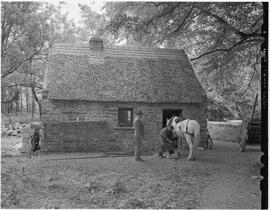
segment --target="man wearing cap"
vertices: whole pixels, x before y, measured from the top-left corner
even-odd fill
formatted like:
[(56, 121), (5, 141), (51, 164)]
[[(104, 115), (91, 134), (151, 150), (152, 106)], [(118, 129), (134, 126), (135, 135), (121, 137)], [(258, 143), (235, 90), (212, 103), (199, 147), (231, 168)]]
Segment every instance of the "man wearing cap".
[(133, 123), (134, 127), (134, 131), (135, 147), (135, 153), (136, 161), (142, 161), (142, 158), (140, 157), (141, 153), (142, 140), (145, 138), (144, 131), (144, 126), (142, 120), (143, 113), (142, 111), (138, 111), (136, 114), (136, 116)]

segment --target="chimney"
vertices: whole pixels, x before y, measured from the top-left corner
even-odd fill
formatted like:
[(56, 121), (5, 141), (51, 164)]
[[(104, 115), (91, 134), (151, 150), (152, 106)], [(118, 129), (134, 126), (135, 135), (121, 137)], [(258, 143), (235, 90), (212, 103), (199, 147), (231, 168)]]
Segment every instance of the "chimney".
[(96, 37), (92, 37), (91, 39), (90, 37), (89, 44), (90, 50), (95, 51), (102, 51), (103, 49), (103, 39), (101, 38)]

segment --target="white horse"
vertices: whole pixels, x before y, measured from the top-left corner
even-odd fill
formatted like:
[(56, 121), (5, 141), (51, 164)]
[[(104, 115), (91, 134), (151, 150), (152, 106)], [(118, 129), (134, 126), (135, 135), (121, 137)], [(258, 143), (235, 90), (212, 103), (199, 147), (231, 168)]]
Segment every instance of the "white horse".
[(180, 122), (177, 121), (178, 118), (176, 116), (167, 120), (167, 126), (170, 125), (171, 125), (174, 127), (174, 131), (176, 134), (178, 138), (178, 149), (180, 149), (179, 145), (180, 141), (180, 138), (186, 137), (185, 138), (188, 144), (190, 150), (189, 151), (189, 155), (187, 159), (188, 160), (193, 160), (195, 159), (194, 154), (197, 148), (198, 144), (200, 140), (200, 126), (198, 122), (194, 120), (192, 120), (186, 119)]

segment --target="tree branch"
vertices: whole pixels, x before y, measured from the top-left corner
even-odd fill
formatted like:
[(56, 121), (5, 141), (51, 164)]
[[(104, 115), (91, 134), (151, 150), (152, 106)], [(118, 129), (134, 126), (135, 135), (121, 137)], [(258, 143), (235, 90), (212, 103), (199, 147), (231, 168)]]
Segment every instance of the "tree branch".
[(200, 7), (195, 7), (199, 10), (206, 15), (214, 18), (219, 22), (224, 25), (231, 29), (232, 31), (242, 37), (245, 37), (246, 35), (246, 34), (237, 29), (222, 18), (219, 16), (208, 11), (198, 8)]
[(6, 77), (8, 75), (18, 70), (19, 67), (23, 65), (24, 62), (25, 64), (25, 62), (30, 60), (42, 50), (44, 44), (44, 40), (43, 40), (41, 45), (39, 49), (34, 53), (32, 55), (25, 59), (17, 65), (13, 66), (3, 73), (1, 76), (2, 79)]
[(169, 6), (169, 10), (167, 7), (167, 10), (166, 10), (161, 13), (154, 16), (145, 23), (145, 26), (149, 26), (155, 19), (160, 18), (166, 16), (166, 15), (171, 13), (181, 4), (183, 3), (181, 2), (179, 3), (178, 3), (170, 7)]
[(251, 28), (255, 27), (260, 20), (263, 20), (263, 15), (259, 16), (259, 17), (251, 26)]
[(252, 76), (245, 91), (241, 94), (241, 96), (245, 96), (244, 95), (250, 87), (251, 85), (251, 83), (254, 77), (255, 73), (254, 71), (252, 75)]
[(148, 3), (152, 4), (157, 7), (159, 6), (159, 4), (154, 2), (150, 2)]
[(259, 81), (261, 85), (261, 79), (259, 73), (256, 68), (256, 65), (259, 64), (258, 61), (259, 58), (257, 56), (256, 61), (253, 65), (252, 64), (253, 69), (256, 73)]
[(205, 56), (216, 52), (221, 52), (219, 51), (223, 52), (227, 52), (230, 50), (226, 49), (219, 48), (219, 49), (212, 50), (202, 54), (200, 56), (190, 59), (190, 61), (192, 61), (200, 59), (200, 58)]
[(251, 42), (256, 42), (260, 40), (262, 41), (263, 40), (259, 38), (257, 39), (253, 39), (245, 38), (241, 40), (233, 45), (229, 48), (228, 49), (224, 48), (221, 48), (209, 51), (200, 55), (200, 56), (190, 59), (190, 61), (198, 60), (199, 59), (204, 56), (217, 52), (229, 52), (235, 48), (235, 47), (239, 46), (244, 43)]
[(32, 88), (31, 86), (31, 90), (33, 94), (34, 98), (38, 104), (39, 103), (40, 103), (39, 99), (38, 99), (33, 86)]
[(177, 33), (182, 27), (188, 18), (188, 16), (189, 18), (195, 6), (194, 7), (194, 3), (191, 8), (188, 12), (187, 14), (180, 25), (176, 28), (178, 29), (176, 29), (171, 33)]
[(38, 99), (38, 98), (34, 89), (34, 87), (32, 87), (31, 90), (35, 100), (38, 104), (39, 106), (39, 113), (40, 119), (41, 121), (42, 113), (42, 104)]

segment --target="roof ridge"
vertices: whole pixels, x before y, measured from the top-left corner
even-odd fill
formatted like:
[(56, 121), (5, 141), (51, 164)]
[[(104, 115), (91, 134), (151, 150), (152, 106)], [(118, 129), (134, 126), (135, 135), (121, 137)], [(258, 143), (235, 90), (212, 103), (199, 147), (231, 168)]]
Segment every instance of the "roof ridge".
[[(117, 45), (108, 45), (104, 44), (104, 50), (109, 49), (118, 50), (116, 49), (123, 50), (138, 50), (147, 51), (151, 51), (155, 52), (160, 51), (169, 52), (167, 51), (176, 52), (181, 52), (185, 53), (185, 50), (181, 48), (182, 49), (176, 48), (168, 48), (150, 47), (145, 47), (137, 46), (125, 45), (121, 46)], [(52, 48), (65, 47), (73, 47), (84, 48), (88, 48), (89, 46), (88, 42), (81, 42), (71, 43), (61, 42), (63, 43), (57, 42), (59, 43), (55, 43)]]

